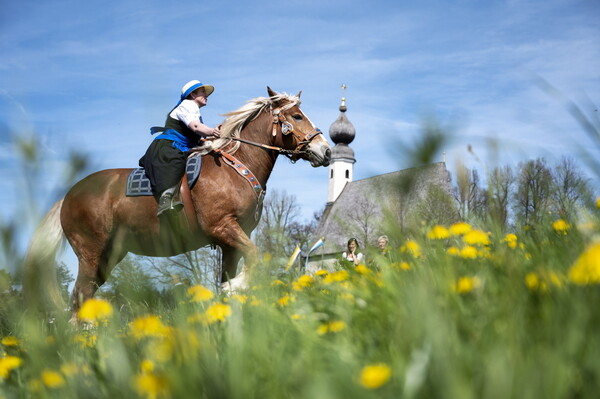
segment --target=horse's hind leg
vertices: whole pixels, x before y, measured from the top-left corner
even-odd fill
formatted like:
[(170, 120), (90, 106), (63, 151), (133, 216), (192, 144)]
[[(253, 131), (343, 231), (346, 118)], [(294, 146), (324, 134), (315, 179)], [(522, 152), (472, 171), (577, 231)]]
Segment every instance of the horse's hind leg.
[(232, 278), (236, 277), (237, 267), (240, 259), (242, 255), (238, 250), (237, 252), (234, 248), (226, 247), (222, 249), (222, 262), (221, 279), (221, 283), (225, 282)]
[(100, 260), (96, 258), (92, 259), (87, 259), (79, 258), (79, 268), (77, 277), (72, 294), (71, 301), (71, 310), (75, 318), (82, 303), (91, 298), (102, 283), (99, 279)]
[(124, 258), (125, 254), (120, 254), (117, 256), (114, 255), (107, 259), (101, 255), (89, 258), (80, 257), (78, 275), (74, 287), (72, 295), (71, 309), (74, 317), (76, 317), (78, 310), (85, 300), (92, 298), (94, 294), (101, 285), (103, 285), (114, 266)]

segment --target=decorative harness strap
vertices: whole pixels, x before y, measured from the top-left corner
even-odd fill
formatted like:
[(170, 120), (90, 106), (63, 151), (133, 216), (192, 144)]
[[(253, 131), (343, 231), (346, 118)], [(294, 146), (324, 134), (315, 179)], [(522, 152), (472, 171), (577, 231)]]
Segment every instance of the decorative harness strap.
[(245, 166), (242, 162), (232, 155), (219, 149), (212, 150), (213, 152), (222, 157), (225, 163), (230, 166), (251, 185), (252, 189), (257, 196), (257, 206), (255, 212), (255, 220), (259, 220), (262, 210), (262, 205), (266, 192), (256, 177), (249, 168)]

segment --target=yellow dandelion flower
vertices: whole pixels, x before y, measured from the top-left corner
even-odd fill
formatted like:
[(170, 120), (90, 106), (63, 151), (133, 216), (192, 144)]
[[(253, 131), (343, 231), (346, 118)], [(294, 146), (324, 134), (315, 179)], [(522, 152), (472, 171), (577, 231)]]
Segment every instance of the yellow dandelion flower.
[(92, 334), (85, 332), (78, 334), (74, 337), (74, 341), (80, 344), (82, 348), (92, 348), (96, 345), (97, 337), (95, 334)]
[(540, 280), (537, 274), (533, 272), (529, 272), (525, 277), (525, 283), (528, 288), (533, 291), (535, 291), (539, 288), (540, 284)]
[(164, 325), (158, 316), (152, 315), (146, 315), (148, 316), (139, 317), (135, 319), (129, 323), (129, 327), (130, 331), (134, 338), (139, 339), (150, 337), (165, 337), (170, 331), (168, 327)]
[(568, 275), (569, 279), (574, 283), (579, 285), (600, 284), (600, 242), (588, 247), (578, 258), (569, 270)]
[(406, 252), (410, 253), (413, 257), (418, 258), (421, 254), (421, 250), (419, 245), (416, 241), (412, 240), (407, 240), (405, 244), (400, 248), (401, 252)]
[(323, 335), (327, 333), (328, 331), (328, 325), (326, 324), (322, 324), (318, 327), (317, 332), (318, 335)]
[(282, 297), (279, 298), (277, 302), (280, 307), (284, 307), (288, 305), (291, 299), (291, 295), (287, 294)]
[(297, 280), (292, 283), (292, 288), (297, 291), (301, 291), (305, 288), (309, 287), (314, 283), (314, 279), (312, 276), (308, 275), (304, 275), (300, 276)]
[(360, 265), (355, 266), (354, 270), (358, 273), (362, 275), (366, 275), (372, 272), (367, 266), (363, 264), (358, 264)]
[(318, 327), (317, 332), (319, 335), (323, 335), (330, 332), (333, 333), (339, 332), (345, 329), (346, 325), (344, 321), (338, 320), (334, 320), (336, 321), (332, 321), (324, 323), (323, 323)]
[(470, 293), (474, 289), (480, 285), (480, 281), (478, 277), (463, 276), (459, 278), (453, 287), (453, 290), (458, 293), (463, 294)]
[(446, 252), (450, 255), (453, 256), (459, 256), (460, 254), (460, 249), (454, 246), (452, 246), (448, 248)]
[(569, 223), (562, 219), (557, 219), (559, 220), (554, 221), (552, 225), (552, 228), (558, 233), (567, 234), (567, 232), (570, 228), (571, 227)]
[(231, 298), (237, 300), (239, 303), (244, 304), (247, 302), (248, 298), (248, 296), (247, 295), (235, 294), (231, 296)]
[(21, 358), (14, 356), (8, 355), (0, 358), (0, 379), (6, 379), (9, 375), (11, 370), (15, 369), (21, 366), (23, 362)]
[(219, 303), (215, 303), (208, 308), (205, 313), (208, 319), (208, 323), (213, 323), (219, 321), (223, 321), (231, 315), (232, 311), (230, 306), (225, 304)]
[(353, 295), (350, 293), (343, 292), (339, 294), (339, 297), (342, 299), (354, 302), (354, 295)]
[(536, 291), (547, 292), (551, 286), (553, 287), (560, 288), (564, 285), (561, 277), (556, 272), (552, 271), (542, 271), (538, 273), (532, 272), (528, 273), (525, 277), (525, 283), (528, 288), (532, 291)]
[(518, 240), (516, 235), (512, 233), (509, 233), (504, 237), (502, 241), (506, 243), (509, 248), (514, 249), (517, 247), (517, 240)]
[(113, 314), (113, 310), (112, 306), (107, 300), (101, 299), (92, 298), (85, 301), (79, 310), (78, 315), (79, 319), (88, 322), (92, 323), (97, 324), (97, 322), (106, 320)]
[(304, 315), (300, 315), (300, 314), (295, 313), (291, 316), (292, 320), (299, 321), (297, 320), (302, 320), (306, 318)]
[(187, 323), (191, 324), (198, 323), (207, 324), (207, 318), (205, 314), (201, 313), (194, 313), (186, 318)]
[(406, 271), (412, 269), (411, 265), (407, 262), (403, 261), (404, 262), (395, 262), (391, 264), (391, 266), (393, 269)]
[(134, 388), (139, 395), (149, 399), (153, 399), (162, 396), (167, 396), (169, 392), (169, 384), (167, 379), (164, 375), (148, 373), (143, 373), (135, 376), (133, 384)]
[(255, 296), (253, 295), (250, 299), (250, 306), (258, 306), (262, 304), (262, 301)]
[(392, 373), (391, 367), (384, 363), (376, 363), (378, 364), (373, 364), (363, 367), (360, 373), (359, 378), (360, 383), (364, 388), (369, 389), (376, 389), (386, 384), (390, 380)]
[(466, 259), (473, 259), (477, 258), (478, 252), (476, 247), (469, 245), (467, 246), (466, 246), (460, 250), (460, 256)]
[(214, 296), (213, 291), (201, 285), (195, 285), (188, 288), (187, 292), (193, 302), (202, 302), (211, 300)]
[(456, 236), (463, 235), (467, 233), (472, 230), (472, 227), (468, 224), (464, 222), (459, 222), (450, 226), (449, 230), (452, 235)]
[(286, 283), (278, 279), (271, 281), (271, 286), (285, 286), (286, 284)]
[(151, 373), (154, 371), (155, 367), (155, 365), (153, 361), (149, 359), (145, 359), (140, 362), (140, 369), (142, 373)]
[(73, 362), (69, 362), (62, 364), (60, 367), (60, 371), (64, 376), (69, 377), (78, 374), (80, 370), (80, 366), (77, 364)]
[(4, 346), (9, 347), (15, 347), (19, 345), (21, 343), (20, 342), (16, 337), (12, 336), (6, 336), (1, 340), (1, 344)]
[(483, 231), (479, 230), (471, 230), (463, 235), (464, 242), (470, 245), (490, 245), (489, 234)]
[(448, 229), (445, 227), (440, 225), (436, 225), (432, 228), (431, 228), (427, 234), (427, 238), (437, 240), (442, 240), (450, 237), (450, 233)]
[(323, 277), (329, 274), (329, 272), (325, 270), (321, 269), (320, 269), (314, 274), (320, 277)]
[(596, 208), (600, 209), (600, 196), (596, 198), (596, 203), (595, 201), (596, 207)]
[(326, 275), (324, 279), (324, 283), (329, 284), (336, 282), (340, 282), (348, 280), (349, 276), (349, 275), (348, 271), (344, 270), (340, 270)]
[(56, 371), (45, 369), (47, 370), (43, 370), (40, 377), (42, 382), (46, 387), (51, 388), (59, 388), (65, 384), (65, 380), (62, 374)]
[(330, 332), (339, 332), (345, 329), (346, 325), (345, 322), (344, 322), (340, 320), (335, 320), (337, 321), (330, 321), (328, 327)]
[(546, 277), (549, 282), (556, 287), (561, 288), (563, 285), (563, 279), (556, 272), (552, 271), (551, 271), (547, 273)]

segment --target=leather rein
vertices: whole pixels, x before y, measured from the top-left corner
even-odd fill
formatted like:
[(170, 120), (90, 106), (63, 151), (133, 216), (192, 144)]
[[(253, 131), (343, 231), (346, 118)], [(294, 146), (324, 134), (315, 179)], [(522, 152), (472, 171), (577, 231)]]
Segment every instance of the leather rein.
[(227, 139), (265, 149), (265, 150), (274, 151), (289, 158), (292, 163), (294, 163), (298, 160), (299, 156), (308, 153), (305, 149), (317, 135), (322, 134), (322, 131), (316, 127), (303, 138), (295, 132), (294, 127), (286, 118), (282, 112), (297, 104), (291, 103), (282, 107), (274, 109), (270, 105), (270, 111), (272, 115), (273, 124), (272, 135), (276, 137), (277, 131), (277, 126), (281, 124), (281, 130), (283, 135), (293, 134), (298, 143), (295, 149), (291, 150), (280, 147), (255, 142), (237, 137), (227, 137)]

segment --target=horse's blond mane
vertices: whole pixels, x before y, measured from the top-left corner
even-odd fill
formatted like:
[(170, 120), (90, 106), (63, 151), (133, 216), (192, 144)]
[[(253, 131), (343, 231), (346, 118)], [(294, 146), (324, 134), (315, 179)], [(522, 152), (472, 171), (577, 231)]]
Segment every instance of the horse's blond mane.
[[(249, 122), (257, 118), (259, 114), (267, 108), (271, 106), (276, 102), (285, 100), (294, 105), (300, 104), (299, 97), (283, 93), (279, 93), (273, 97), (258, 97), (250, 100), (237, 110), (224, 114), (226, 118), (221, 126), (221, 138), (214, 141), (212, 146), (215, 150), (231, 143), (230, 137), (239, 137), (242, 128)], [(235, 152), (240, 145), (237, 141), (235, 147), (227, 150), (229, 152)]]

